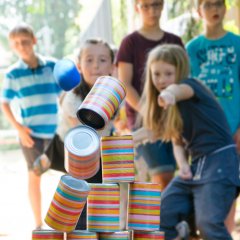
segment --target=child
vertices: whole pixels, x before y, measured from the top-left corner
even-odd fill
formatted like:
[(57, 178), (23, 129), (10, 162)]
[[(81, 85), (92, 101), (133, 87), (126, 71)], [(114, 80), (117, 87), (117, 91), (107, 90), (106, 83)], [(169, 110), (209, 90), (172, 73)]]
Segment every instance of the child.
[[(147, 78), (143, 96), (145, 100), (142, 105), (143, 121), (144, 127), (155, 133), (155, 136), (165, 141), (172, 141), (174, 150), (175, 157), (179, 167), (179, 176), (173, 179), (162, 195), (161, 208), (161, 230), (165, 232), (165, 240), (176, 239), (177, 233), (175, 228), (180, 221), (187, 220), (189, 216), (194, 210), (196, 224), (203, 239), (222, 239), (227, 240), (232, 239), (225, 226), (224, 221), (237, 194), (237, 188), (240, 184), (239, 175), (239, 161), (226, 118), (221, 108), (212, 93), (197, 80), (188, 78), (189, 72), (188, 58), (185, 52), (182, 48), (175, 45), (163, 45), (156, 48), (150, 52), (147, 63)], [(190, 157), (191, 165), (187, 162)]]
[[(13, 50), (19, 58), (19, 61), (10, 67), (6, 72), (3, 83), (1, 105), (3, 112), (8, 120), (17, 131), (23, 153), (27, 162), (28, 170), (28, 188), (30, 201), (35, 220), (36, 229), (40, 229), (42, 225), (41, 206), (41, 198), (40, 183), (41, 177), (35, 174), (33, 170), (33, 162), (44, 150), (53, 136), (55, 132), (57, 121), (57, 98), (60, 92), (60, 89), (55, 82), (53, 75), (53, 69), (55, 64), (55, 60), (38, 55), (34, 51), (34, 46), (37, 42), (32, 28), (24, 23), (16, 26), (10, 31), (9, 36), (10, 44)], [(10, 103), (15, 97), (20, 108), (21, 116), (21, 121), (16, 118), (11, 109)]]
[[(198, 0), (198, 12), (203, 21), (204, 29), (204, 34), (200, 35), (189, 42), (186, 47), (190, 59), (191, 67), (191, 75), (203, 81), (212, 91), (217, 98), (226, 115), (231, 131), (233, 137), (236, 143), (238, 152), (240, 152), (240, 110), (239, 112), (240, 104), (240, 47), (239, 49), (240, 41), (240, 37), (230, 32), (227, 32), (223, 27), (223, 21), (226, 11), (226, 5), (224, 0)], [(226, 223), (230, 232), (234, 229), (234, 219), (235, 207), (233, 206)]]
[[(143, 76), (144, 68), (148, 52), (156, 46), (165, 43), (173, 43), (183, 46), (182, 42), (180, 38), (170, 33), (164, 31), (160, 28), (159, 24), (164, 2), (163, 0), (135, 0), (135, 9), (141, 19), (141, 25), (139, 29), (128, 35), (123, 39), (117, 55), (118, 75), (120, 80), (124, 81), (127, 89), (126, 104), (126, 111), (129, 130), (136, 130), (136, 115), (140, 108), (139, 102), (142, 92), (144, 84), (144, 78)], [(153, 143), (148, 142), (137, 147), (137, 158), (142, 156), (147, 163), (151, 177), (151, 181), (162, 185), (162, 189), (164, 189), (173, 176), (175, 169), (175, 162), (172, 151), (172, 147), (170, 143), (163, 143), (159, 141)], [(143, 170), (138, 167), (141, 175)], [(139, 164), (137, 160), (135, 164)]]
[[(57, 131), (57, 133), (45, 153), (43, 157), (48, 159), (54, 166), (58, 166), (59, 170), (65, 171), (63, 167), (64, 165), (64, 138), (67, 131), (76, 126), (81, 124), (77, 118), (76, 113), (80, 105), (87, 95), (93, 86), (96, 81), (98, 77), (106, 75), (111, 75), (113, 70), (113, 64), (114, 56), (113, 52), (108, 43), (107, 43), (100, 39), (88, 39), (83, 45), (80, 50), (77, 61), (77, 66), (82, 76), (81, 83), (75, 88), (71, 91), (66, 93), (62, 101), (61, 107), (62, 109), (61, 119)], [(78, 223), (77, 229), (86, 229), (86, 206), (85, 206)], [(102, 170), (100, 169), (97, 174), (90, 178), (85, 181), (92, 183), (102, 183)], [(98, 132), (100, 136), (110, 136), (113, 128), (111, 120), (106, 127), (102, 130)]]

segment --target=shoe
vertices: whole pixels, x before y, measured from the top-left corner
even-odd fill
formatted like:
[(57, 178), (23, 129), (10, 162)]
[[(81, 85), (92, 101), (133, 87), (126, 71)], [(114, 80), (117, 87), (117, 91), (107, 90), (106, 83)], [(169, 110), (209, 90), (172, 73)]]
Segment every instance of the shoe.
[(36, 175), (39, 176), (41, 175), (49, 169), (51, 165), (51, 162), (48, 157), (44, 154), (42, 155), (41, 155), (34, 161), (33, 166), (33, 170)]
[(190, 231), (188, 223), (185, 221), (181, 221), (181, 222), (177, 224), (176, 229), (178, 233), (178, 237), (183, 240), (189, 240), (189, 237)]

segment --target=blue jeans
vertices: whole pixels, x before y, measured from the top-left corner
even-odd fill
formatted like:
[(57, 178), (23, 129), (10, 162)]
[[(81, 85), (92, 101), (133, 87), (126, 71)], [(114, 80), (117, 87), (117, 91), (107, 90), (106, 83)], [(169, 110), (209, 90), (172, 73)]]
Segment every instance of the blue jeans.
[(172, 240), (178, 235), (175, 227), (180, 221), (184, 220), (188, 221), (191, 214), (195, 211), (195, 220), (197, 228), (200, 232), (201, 236), (204, 240), (232, 240), (232, 238), (225, 227), (224, 222), (228, 214), (233, 202), (236, 197), (237, 187), (229, 183), (224, 179), (217, 181), (201, 184), (194, 185), (192, 184), (184, 183), (175, 178), (162, 193), (160, 223), (160, 229), (165, 232), (165, 240)]

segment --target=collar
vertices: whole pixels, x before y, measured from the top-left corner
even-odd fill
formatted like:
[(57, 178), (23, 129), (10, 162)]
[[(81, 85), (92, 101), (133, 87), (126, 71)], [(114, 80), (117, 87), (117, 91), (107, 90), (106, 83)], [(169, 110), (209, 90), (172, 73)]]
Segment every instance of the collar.
[[(36, 56), (38, 60), (38, 66), (43, 66), (46, 64), (46, 60), (43, 58), (44, 57), (38, 54), (36, 54)], [(23, 69), (27, 69), (29, 68), (28, 64), (27, 64), (21, 59), (18, 60), (18, 65)]]

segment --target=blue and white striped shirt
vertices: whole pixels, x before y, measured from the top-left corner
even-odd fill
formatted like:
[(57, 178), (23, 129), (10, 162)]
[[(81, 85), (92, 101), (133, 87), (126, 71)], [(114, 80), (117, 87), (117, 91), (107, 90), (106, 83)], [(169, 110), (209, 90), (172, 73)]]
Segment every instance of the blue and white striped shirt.
[(31, 70), (26, 63), (20, 60), (9, 68), (6, 73), (3, 83), (2, 95), (1, 102), (9, 102), (17, 97), (17, 101), (20, 108), (20, 116), (22, 120), (22, 124), (32, 129), (32, 136), (38, 137), (43, 139), (52, 138), (56, 130), (57, 124), (57, 115), (58, 109), (57, 98), (61, 90), (54, 79), (53, 70), (56, 60), (37, 55), (39, 64), (37, 68)]

